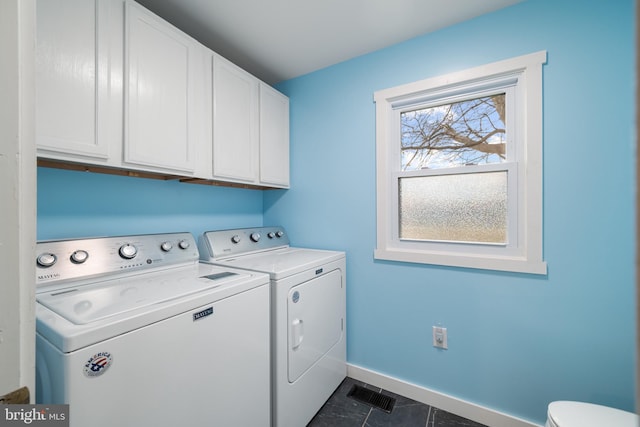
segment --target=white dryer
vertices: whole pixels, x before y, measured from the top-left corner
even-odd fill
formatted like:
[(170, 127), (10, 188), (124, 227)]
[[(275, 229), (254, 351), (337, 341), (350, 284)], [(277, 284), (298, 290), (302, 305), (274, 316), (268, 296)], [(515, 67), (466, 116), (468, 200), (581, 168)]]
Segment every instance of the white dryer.
[[(265, 274), (230, 269), (199, 263), (196, 243), (190, 233), (171, 233), (166, 234), (39, 242), (36, 275), (37, 288), (36, 401), (45, 404), (69, 404), (71, 427), (149, 426), (172, 427), (184, 425), (249, 426), (270, 426), (270, 398), (269, 277)], [(247, 410), (246, 402), (251, 402), (251, 411)]]
[(346, 376), (346, 261), (344, 252), (290, 247), (289, 238), (282, 227), (260, 227), (260, 228), (226, 230), (205, 232), (199, 239), (200, 256), (202, 261), (249, 271), (269, 273), (271, 281), (272, 399), (273, 427), (301, 427), (308, 423), (340, 384)]

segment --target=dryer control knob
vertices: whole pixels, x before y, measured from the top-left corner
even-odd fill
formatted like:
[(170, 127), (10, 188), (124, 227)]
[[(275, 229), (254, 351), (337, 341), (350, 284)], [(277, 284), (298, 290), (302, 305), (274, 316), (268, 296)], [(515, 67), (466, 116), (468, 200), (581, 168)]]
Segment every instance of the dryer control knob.
[(241, 240), (240, 236), (238, 235), (234, 235), (233, 237), (232, 235), (231, 241), (235, 244), (239, 243)]
[(273, 232), (269, 232), (267, 235), (269, 239), (273, 239), (275, 237), (275, 233)]
[(57, 259), (57, 258), (54, 254), (50, 253), (43, 253), (37, 257), (37, 264), (42, 267), (50, 267), (56, 263)]
[(137, 248), (133, 245), (128, 243), (123, 245), (119, 248), (119, 253), (122, 258), (127, 259), (133, 259), (137, 254)]
[(167, 252), (171, 251), (171, 250), (173, 247), (171, 243), (167, 241), (161, 243), (160, 247), (162, 251)]
[(261, 237), (260, 233), (255, 232), (250, 235), (250, 237), (252, 241), (257, 243), (260, 239)]
[(284, 232), (280, 230), (276, 232), (276, 236), (279, 238), (281, 238), (284, 234)]
[(183, 249), (188, 249), (190, 246), (189, 242), (186, 240), (181, 240), (178, 244), (179, 248), (185, 250)]
[(87, 251), (83, 250), (78, 250), (74, 252), (73, 252), (70, 257), (71, 261), (76, 264), (81, 264), (85, 262), (88, 259), (89, 255)]

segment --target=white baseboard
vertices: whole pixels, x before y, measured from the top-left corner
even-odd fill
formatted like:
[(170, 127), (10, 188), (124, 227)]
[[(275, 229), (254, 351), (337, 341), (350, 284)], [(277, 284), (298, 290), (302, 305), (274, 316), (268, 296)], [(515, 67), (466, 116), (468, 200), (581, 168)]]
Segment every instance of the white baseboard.
[(347, 364), (347, 375), (355, 379), (381, 388), (414, 400), (466, 418), (491, 427), (543, 427), (540, 425), (454, 397), (413, 384), (367, 369), (355, 365)]

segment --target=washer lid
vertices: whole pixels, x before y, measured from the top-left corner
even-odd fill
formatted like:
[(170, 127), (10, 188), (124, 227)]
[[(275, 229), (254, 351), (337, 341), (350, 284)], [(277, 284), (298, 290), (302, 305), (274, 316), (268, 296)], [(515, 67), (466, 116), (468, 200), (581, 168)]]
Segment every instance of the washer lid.
[(61, 288), (37, 293), (36, 326), (37, 333), (64, 353), (70, 352), (135, 330), (178, 315), (189, 317), (214, 304), (224, 304), (227, 299), (261, 286), (268, 286), (270, 276), (261, 273), (228, 270), (217, 266), (199, 263), (192, 266), (130, 276), (66, 288), (69, 292), (65, 294)]
[(638, 427), (638, 415), (617, 409), (589, 403), (569, 401), (557, 401), (549, 404), (548, 411), (549, 418), (559, 427), (600, 427), (605, 426), (628, 427)]
[(45, 306), (60, 316), (77, 325), (84, 325), (134, 310), (138, 310), (214, 288), (236, 278), (249, 275), (236, 272), (219, 271), (197, 277), (197, 270), (192, 267), (185, 269), (177, 269), (119, 279), (105, 281), (97, 284), (80, 286), (40, 293), (36, 295), (37, 302)]

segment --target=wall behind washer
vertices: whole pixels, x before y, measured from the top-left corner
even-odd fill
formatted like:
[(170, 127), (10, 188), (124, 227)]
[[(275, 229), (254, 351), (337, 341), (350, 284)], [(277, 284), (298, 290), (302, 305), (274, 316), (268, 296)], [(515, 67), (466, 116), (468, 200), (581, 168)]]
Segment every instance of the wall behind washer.
[(181, 183), (176, 181), (166, 181), (45, 168), (39, 167), (38, 172), (38, 198), (37, 239), (42, 240), (117, 235), (176, 232), (189, 231), (197, 238), (203, 231), (215, 229), (262, 226), (263, 191)]

